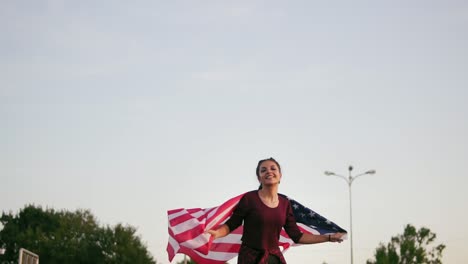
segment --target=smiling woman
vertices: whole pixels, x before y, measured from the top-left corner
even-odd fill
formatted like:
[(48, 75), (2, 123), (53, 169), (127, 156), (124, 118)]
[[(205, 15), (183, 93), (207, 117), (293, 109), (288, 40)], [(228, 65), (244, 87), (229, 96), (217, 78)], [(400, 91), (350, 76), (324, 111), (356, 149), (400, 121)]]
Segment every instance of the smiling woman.
[(286, 262), (282, 253), (279, 247), (279, 239), (281, 231), (283, 228), (291, 239), (296, 243), (303, 244), (310, 244), (326, 242), (342, 242), (343, 233), (337, 233), (330, 235), (315, 235), (302, 232), (297, 225), (290, 201), (284, 196), (278, 194), (278, 187), (282, 176), (281, 167), (277, 161), (272, 158), (267, 158), (259, 161), (256, 169), (256, 173), (260, 186), (258, 190), (248, 192), (243, 196), (234, 210), (232, 215), (227, 222), (215, 230), (208, 230), (207, 232), (212, 235), (214, 239), (226, 236), (233, 230), (243, 224), (242, 243), (239, 251), (238, 260), (238, 264), (285, 264)]

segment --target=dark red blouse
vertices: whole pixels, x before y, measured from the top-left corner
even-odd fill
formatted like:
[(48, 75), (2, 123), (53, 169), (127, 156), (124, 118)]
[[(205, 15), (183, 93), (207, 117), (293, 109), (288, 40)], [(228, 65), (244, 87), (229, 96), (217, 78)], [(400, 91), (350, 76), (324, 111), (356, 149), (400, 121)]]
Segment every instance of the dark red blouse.
[(242, 244), (250, 248), (258, 250), (262, 252), (278, 252), (280, 233), (283, 227), (286, 232), (293, 241), (297, 243), (302, 236), (302, 233), (297, 226), (292, 210), (290, 202), (286, 197), (279, 195), (279, 205), (275, 208), (270, 208), (263, 203), (260, 198), (257, 190), (247, 193), (242, 197), (229, 220), (226, 223), (231, 231), (237, 228), (244, 222), (244, 229), (242, 237)]

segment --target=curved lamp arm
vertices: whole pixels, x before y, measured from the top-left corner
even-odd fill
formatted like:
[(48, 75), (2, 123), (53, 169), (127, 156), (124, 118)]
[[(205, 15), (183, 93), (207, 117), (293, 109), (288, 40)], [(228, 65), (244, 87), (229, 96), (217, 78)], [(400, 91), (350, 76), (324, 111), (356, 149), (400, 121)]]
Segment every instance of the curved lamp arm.
[(348, 178), (342, 175), (337, 174), (333, 172), (327, 171), (326, 171), (323, 173), (327, 176), (336, 176), (343, 179), (344, 180), (349, 184), (350, 184), (350, 182)]
[(350, 177), (351, 180), (350, 183), (354, 181), (357, 178), (364, 175), (371, 175), (376, 173), (376, 171), (374, 170), (370, 170), (368, 171), (367, 171), (363, 173), (357, 175), (353, 177)]

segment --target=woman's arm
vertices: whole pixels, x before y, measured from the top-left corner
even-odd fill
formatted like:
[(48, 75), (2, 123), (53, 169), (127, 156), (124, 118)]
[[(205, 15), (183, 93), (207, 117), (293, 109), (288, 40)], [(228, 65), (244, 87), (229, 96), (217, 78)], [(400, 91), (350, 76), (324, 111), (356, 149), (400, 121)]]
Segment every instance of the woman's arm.
[(313, 244), (327, 242), (336, 242), (340, 243), (344, 240), (342, 238), (344, 234), (345, 233), (338, 233), (327, 235), (316, 235), (305, 233), (304, 233), (301, 238), (300, 238), (298, 243), (301, 244)]
[(215, 239), (226, 236), (227, 235), (230, 233), (230, 229), (229, 229), (228, 225), (224, 224), (217, 229), (215, 230), (211, 230), (205, 231), (210, 234), (215, 238), (213, 239)]
[(245, 194), (240, 200), (233, 212), (230, 218), (223, 224), (215, 230), (207, 230), (206, 233), (208, 233), (212, 235), (214, 239), (220, 238), (225, 236), (229, 234), (232, 230), (234, 230), (242, 224), (244, 218), (247, 213), (249, 207), (248, 206), (248, 202)]

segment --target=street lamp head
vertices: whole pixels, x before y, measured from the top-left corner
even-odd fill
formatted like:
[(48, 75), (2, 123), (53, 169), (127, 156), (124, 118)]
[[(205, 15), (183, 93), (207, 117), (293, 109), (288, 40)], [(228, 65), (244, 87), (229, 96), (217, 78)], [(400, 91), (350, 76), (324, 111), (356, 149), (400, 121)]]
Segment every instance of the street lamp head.
[(370, 170), (365, 173), (367, 174), (375, 174), (376, 172), (376, 170)]
[(336, 174), (334, 172), (326, 171), (323, 173), (327, 176), (331, 176)]

